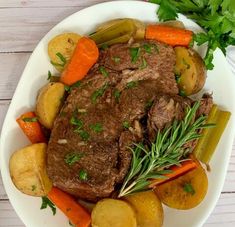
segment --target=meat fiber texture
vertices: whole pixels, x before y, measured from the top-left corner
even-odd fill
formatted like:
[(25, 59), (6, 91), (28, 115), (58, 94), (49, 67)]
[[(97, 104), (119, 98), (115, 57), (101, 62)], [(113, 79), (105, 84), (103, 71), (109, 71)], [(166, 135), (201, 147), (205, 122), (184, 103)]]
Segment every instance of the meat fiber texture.
[[(80, 86), (72, 89), (54, 123), (47, 150), (47, 171), (53, 185), (77, 197), (91, 201), (96, 201), (102, 198), (113, 196), (123, 180), (129, 169), (132, 155), (129, 148), (135, 142), (141, 141), (148, 132), (152, 137), (156, 131), (174, 118), (183, 114), (184, 104), (192, 102), (179, 96), (174, 74), (174, 67), (176, 59), (173, 48), (157, 41), (143, 41), (138, 43), (114, 45), (100, 53), (100, 58), (87, 75), (81, 82)], [(174, 114), (164, 111), (166, 105), (172, 106)], [(76, 161), (68, 163), (67, 157), (79, 157)], [(162, 99), (167, 103), (161, 105)], [(163, 111), (158, 110), (159, 104)], [(132, 55), (137, 52), (137, 57)], [(76, 119), (75, 123), (70, 119)]]

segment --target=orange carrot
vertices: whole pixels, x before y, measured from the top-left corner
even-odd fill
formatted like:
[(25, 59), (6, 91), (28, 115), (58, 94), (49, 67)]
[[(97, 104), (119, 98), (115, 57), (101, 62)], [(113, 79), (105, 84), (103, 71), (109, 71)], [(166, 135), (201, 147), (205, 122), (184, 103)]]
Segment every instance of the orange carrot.
[(46, 142), (46, 139), (42, 131), (41, 125), (40, 125), (34, 112), (28, 112), (23, 114), (16, 120), (20, 127), (28, 138), (32, 143)]
[(55, 187), (52, 187), (51, 191), (47, 195), (50, 200), (61, 210), (76, 227), (86, 227), (90, 226), (91, 220), (90, 214), (79, 204), (73, 199), (73, 197), (59, 189)]
[(145, 36), (146, 39), (151, 39), (159, 41), (165, 43), (169, 45), (176, 46), (189, 46), (190, 43), (192, 39), (193, 33), (192, 31), (186, 30), (184, 29), (167, 26), (159, 25), (148, 25), (146, 29)]
[(150, 186), (148, 187), (152, 188), (156, 186), (157, 185), (167, 182), (167, 181), (175, 179), (175, 178), (180, 176), (186, 173), (191, 170), (196, 169), (194, 168), (198, 167), (198, 163), (192, 160), (188, 160), (181, 163), (181, 166), (177, 166), (175, 165), (169, 168), (173, 172), (163, 175), (167, 178), (161, 179), (157, 179), (153, 180)]
[(71, 85), (80, 80), (86, 75), (89, 70), (96, 62), (98, 58), (99, 54), (98, 48), (97, 47), (94, 41), (86, 37), (82, 37), (78, 42), (72, 57), (70, 61), (63, 72), (61, 76), (61, 82), (62, 82), (67, 85)]

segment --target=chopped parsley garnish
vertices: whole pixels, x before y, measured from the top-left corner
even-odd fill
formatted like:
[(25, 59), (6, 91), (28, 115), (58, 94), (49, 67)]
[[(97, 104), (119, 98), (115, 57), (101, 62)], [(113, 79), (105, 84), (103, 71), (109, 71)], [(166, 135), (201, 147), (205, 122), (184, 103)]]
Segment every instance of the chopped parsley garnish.
[(100, 73), (105, 77), (108, 77), (109, 75), (108, 71), (106, 70), (104, 66), (100, 66), (99, 69)]
[(56, 56), (60, 59), (61, 63), (57, 63), (52, 61), (51, 62), (52, 65), (57, 66), (64, 67), (66, 65), (67, 61), (65, 57), (59, 52), (55, 54), (57, 55)]
[(69, 94), (72, 90), (73, 89), (77, 87), (80, 87), (81, 86), (81, 82), (79, 81), (76, 82), (70, 86), (66, 85), (64, 86), (65, 92), (66, 90)]
[(45, 208), (50, 207), (54, 216), (56, 213), (56, 208), (54, 204), (45, 196), (41, 197), (42, 199), (42, 203), (40, 209), (47, 209)]
[(70, 153), (66, 155), (64, 159), (65, 163), (69, 165), (70, 166), (71, 166), (75, 163), (79, 161), (83, 156), (85, 154), (81, 153), (80, 154), (74, 153)]
[(136, 63), (136, 62), (138, 59), (140, 55), (140, 47), (132, 47), (134, 48), (130, 48), (130, 52), (131, 60), (132, 63)]
[(142, 69), (145, 69), (147, 66), (147, 62), (145, 58), (143, 56), (142, 61), (142, 63), (140, 67), (138, 68)]
[(190, 67), (190, 63), (189, 65), (183, 57), (182, 62), (186, 67), (188, 70)]
[(186, 183), (183, 185), (183, 189), (184, 191), (193, 195), (195, 194), (195, 190), (191, 184), (190, 183)]
[(184, 90), (179, 90), (179, 95), (183, 97), (186, 97), (186, 94)]
[(152, 50), (150, 49), (152, 49), (150, 44), (146, 43), (142, 46), (147, 53), (151, 54)]
[(84, 130), (79, 130), (75, 131), (78, 132), (82, 140), (86, 141), (89, 140), (90, 136), (88, 132)]
[(127, 121), (125, 121), (123, 123), (122, 122), (123, 128), (128, 129), (130, 128), (130, 123)]
[(83, 124), (82, 120), (78, 119), (76, 116), (72, 116), (70, 120), (70, 124), (77, 126), (79, 129), (83, 126)]
[(49, 69), (48, 71), (48, 75), (47, 80), (49, 80), (49, 82), (52, 76), (51, 72), (50, 71)]
[(35, 191), (37, 187), (35, 186), (37, 185), (32, 185), (31, 187), (33, 188), (30, 190)]
[(108, 48), (108, 45), (106, 44), (102, 44), (100, 48), (102, 50), (104, 50)]
[(129, 88), (133, 88), (137, 86), (138, 86), (138, 81), (130, 81), (132, 82), (128, 82), (126, 85), (126, 88), (131, 89)]
[(119, 102), (120, 96), (121, 96), (121, 92), (117, 89), (115, 89), (114, 92), (114, 96), (116, 101)]
[(150, 109), (152, 106), (154, 101), (152, 100), (148, 100), (145, 106), (146, 109)]
[(78, 175), (80, 180), (83, 181), (87, 181), (88, 179), (88, 173), (83, 169), (80, 170)]
[(180, 80), (181, 75), (177, 73), (175, 73), (175, 78), (177, 84), (178, 82), (179, 84)]
[(66, 90), (69, 94), (71, 91), (71, 87), (67, 85), (64, 86), (65, 92)]
[(121, 61), (120, 57), (115, 56), (111, 58), (113, 59), (112, 60), (116, 63), (120, 63), (120, 59)]
[(102, 96), (108, 87), (109, 86), (108, 83), (105, 83), (102, 87), (92, 93), (91, 98), (92, 103), (96, 103), (97, 99), (98, 98)]
[(93, 131), (98, 133), (103, 131), (103, 127), (101, 123), (98, 123), (90, 125), (90, 127)]
[(36, 117), (31, 117), (33, 118), (27, 117), (26, 117), (22, 119), (24, 122), (37, 122), (38, 120), (38, 118)]

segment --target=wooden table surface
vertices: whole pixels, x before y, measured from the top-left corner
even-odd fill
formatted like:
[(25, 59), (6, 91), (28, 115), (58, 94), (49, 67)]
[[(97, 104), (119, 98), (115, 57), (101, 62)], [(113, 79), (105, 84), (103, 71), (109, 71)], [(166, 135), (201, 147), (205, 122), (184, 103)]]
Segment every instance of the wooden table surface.
[[(97, 3), (104, 2), (103, 0), (20, 0), (0, 0), (0, 129), (1, 129), (3, 121), (15, 89), (22, 72), (29, 57), (39, 40), (57, 23), (69, 15), (79, 10)], [(216, 207), (204, 226), (207, 227), (211, 226), (216, 227), (222, 226), (227, 227), (235, 226), (235, 144), (234, 142), (232, 154), (225, 183), (219, 200)], [(0, 178), (0, 227), (22, 227), (24, 226), (22, 222), (18, 217), (10, 204), (2, 183)]]

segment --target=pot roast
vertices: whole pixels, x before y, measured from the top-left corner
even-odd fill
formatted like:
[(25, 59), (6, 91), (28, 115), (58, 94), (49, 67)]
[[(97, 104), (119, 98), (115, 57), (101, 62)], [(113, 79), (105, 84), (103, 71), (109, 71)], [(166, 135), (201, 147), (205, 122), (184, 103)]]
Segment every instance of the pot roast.
[[(47, 173), (55, 186), (77, 197), (87, 200), (92, 201), (111, 196), (123, 181), (129, 169), (132, 156), (130, 149), (133, 143), (141, 142), (146, 135), (150, 140), (154, 140), (157, 130), (160, 130), (175, 119), (183, 119), (185, 108), (193, 104), (192, 99), (180, 97), (174, 74), (174, 67), (176, 59), (173, 47), (154, 41), (143, 41), (138, 43), (114, 45), (105, 50), (101, 51), (99, 59), (79, 86), (72, 89), (54, 123), (47, 151)], [(212, 98), (207, 95), (202, 100), (197, 115), (208, 114), (212, 105)]]

